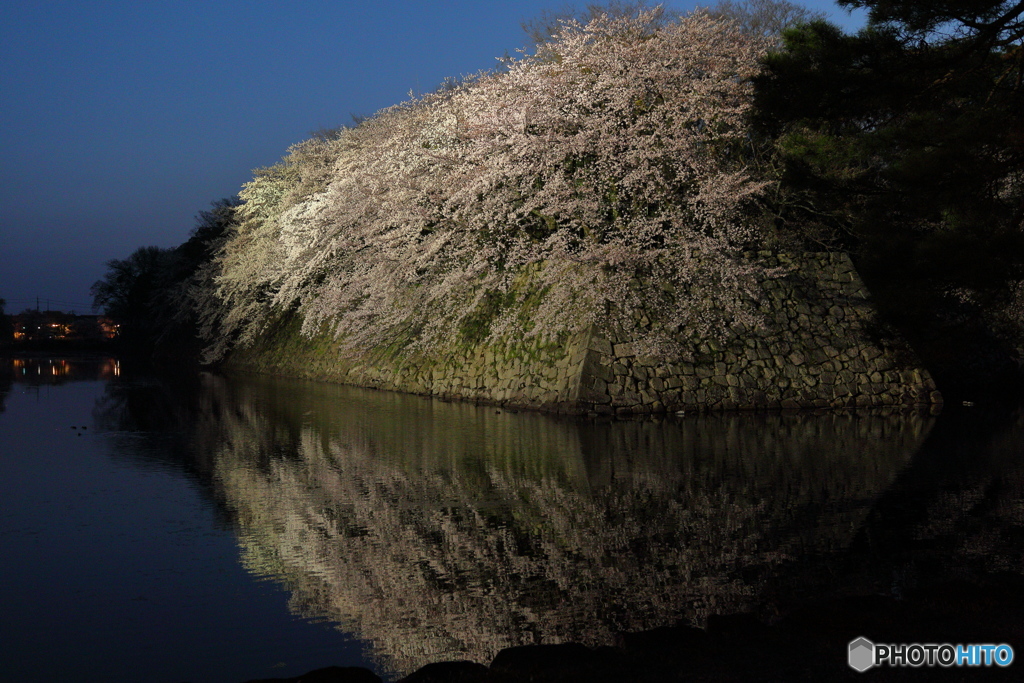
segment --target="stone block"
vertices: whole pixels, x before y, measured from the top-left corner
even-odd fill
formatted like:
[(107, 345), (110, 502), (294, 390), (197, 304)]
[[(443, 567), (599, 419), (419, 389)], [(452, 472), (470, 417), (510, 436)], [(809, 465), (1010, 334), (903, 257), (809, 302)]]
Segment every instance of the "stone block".
[(616, 375), (610, 366), (602, 365), (594, 365), (588, 364), (587, 370), (588, 368), (593, 376), (602, 380), (605, 382), (614, 382)]
[(614, 345), (614, 354), (616, 358), (628, 358), (636, 355), (634, 349), (633, 344), (630, 342), (623, 343)]
[(590, 342), (588, 345), (588, 350), (594, 351), (607, 356), (612, 356), (614, 353), (612, 345), (608, 340), (602, 337), (597, 337), (595, 336), (590, 338)]
[[(579, 397), (581, 401), (599, 404), (609, 404), (613, 402), (613, 398), (609, 394), (606, 387), (595, 387), (584, 390), (581, 390)], [(558, 397), (554, 395), (544, 395), (545, 402), (551, 403)]]
[(757, 378), (748, 375), (744, 375), (739, 377), (739, 386), (748, 389), (752, 389), (760, 387), (761, 385)]
[(828, 357), (822, 348), (812, 348), (807, 352), (806, 356), (808, 363), (818, 366), (828, 361)]

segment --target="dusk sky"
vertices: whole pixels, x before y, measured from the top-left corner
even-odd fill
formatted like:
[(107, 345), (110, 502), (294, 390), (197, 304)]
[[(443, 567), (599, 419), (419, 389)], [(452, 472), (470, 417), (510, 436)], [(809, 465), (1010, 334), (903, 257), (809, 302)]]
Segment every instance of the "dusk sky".
[[(350, 123), (353, 114), (363, 116), (437, 87), (446, 77), (467, 75), (495, 66), (497, 58), (523, 47), (527, 39), (519, 23), (565, 5), (559, 0), (406, 2), (280, 2), (248, 1), (161, 2), (100, 0), (69, 2), (30, 0), (6, 5), (0, 14), (0, 294), (11, 313), (39, 305), (82, 313), (91, 311), (90, 285), (105, 274), (105, 263), (147, 245), (173, 247), (186, 240), (198, 213), (220, 198), (234, 196), (256, 168), (271, 165), (313, 131)], [(831, 3), (819, 0), (802, 4), (826, 11), (835, 22), (851, 30), (862, 22)], [(680, 12), (694, 8), (695, 2), (671, 2), (666, 7)]]

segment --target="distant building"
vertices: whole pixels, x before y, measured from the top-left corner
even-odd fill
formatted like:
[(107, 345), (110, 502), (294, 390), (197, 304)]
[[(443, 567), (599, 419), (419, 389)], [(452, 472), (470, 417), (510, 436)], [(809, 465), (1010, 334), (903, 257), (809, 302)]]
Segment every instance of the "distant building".
[(57, 311), (27, 310), (12, 316), (15, 342), (50, 340), (91, 340), (114, 339), (119, 335), (119, 324), (107, 316), (99, 315), (79, 315)]

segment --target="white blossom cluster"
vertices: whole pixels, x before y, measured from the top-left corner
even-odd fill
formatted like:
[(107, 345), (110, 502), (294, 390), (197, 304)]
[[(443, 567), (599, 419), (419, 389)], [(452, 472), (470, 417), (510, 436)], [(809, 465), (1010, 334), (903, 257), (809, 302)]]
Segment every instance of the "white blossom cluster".
[[(281, 164), (261, 171), (242, 191), (241, 223), (225, 244), (204, 286), (194, 291), (211, 338), (251, 342), (281, 311), (298, 310), (306, 335), (332, 329), (348, 348), (365, 349), (397, 340), (427, 348), (450, 343), (459, 324), (498, 298), (505, 303), (488, 321), (491, 338), (573, 331), (606, 316), (628, 316), (641, 305), (661, 323), (647, 332), (651, 343), (671, 337), (712, 334), (730, 322), (755, 323), (750, 300), (757, 268), (740, 255), (758, 241), (749, 218), (750, 205), (765, 186), (749, 172), (750, 141), (746, 121), (764, 43), (741, 33), (732, 23), (697, 12), (668, 25), (656, 25), (654, 12), (627, 19), (598, 18), (585, 25), (570, 23), (535, 54), (510, 61), (501, 72), (482, 74), (435, 93), (390, 108), (330, 139), (317, 138), (293, 147)], [(537, 302), (525, 316), (523, 303), (530, 294)]]

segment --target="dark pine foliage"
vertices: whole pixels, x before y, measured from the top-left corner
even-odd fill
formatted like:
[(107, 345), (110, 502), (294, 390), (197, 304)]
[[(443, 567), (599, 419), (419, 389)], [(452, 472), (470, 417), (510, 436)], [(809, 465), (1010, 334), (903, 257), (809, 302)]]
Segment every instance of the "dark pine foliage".
[[(869, 25), (856, 35), (847, 35), (824, 21), (811, 22), (785, 32), (783, 49), (767, 57), (765, 74), (757, 81), (757, 130), (773, 144), (781, 160), (784, 200), (774, 209), (779, 222), (812, 241), (852, 251), (889, 321), (914, 339), (936, 373), (961, 386), (983, 378), (979, 368), (954, 368), (956, 357), (996, 357), (1002, 352), (981, 318), (1006, 303), (1010, 285), (1024, 275), (1024, 3), (983, 0), (904, 1), (900, 0), (845, 0), (839, 4), (869, 9)], [(1003, 372), (997, 362), (988, 372)]]

